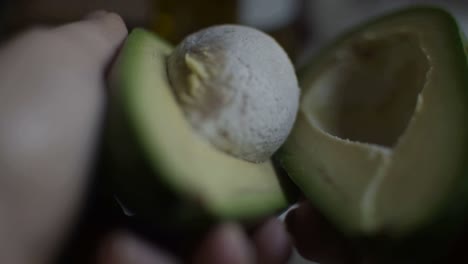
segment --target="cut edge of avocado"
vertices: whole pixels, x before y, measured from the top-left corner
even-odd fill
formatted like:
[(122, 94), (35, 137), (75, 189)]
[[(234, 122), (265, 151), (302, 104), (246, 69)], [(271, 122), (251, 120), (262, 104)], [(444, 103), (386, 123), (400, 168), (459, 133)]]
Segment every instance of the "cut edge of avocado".
[(173, 48), (154, 33), (138, 28), (130, 33), (112, 68), (110, 79), (110, 107), (108, 127), (108, 151), (110, 167), (114, 167), (110, 177), (114, 184), (116, 193), (120, 200), (138, 215), (151, 219), (165, 218), (170, 224), (183, 225), (190, 225), (202, 219), (210, 219), (240, 221), (251, 221), (274, 214), (287, 207), (288, 201), (272, 162), (255, 164), (232, 157), (216, 149), (196, 134), (180, 109), (171, 90), (166, 71), (166, 58), (171, 53)]
[[(419, 6), (400, 10), (360, 25), (342, 36), (327, 47), (309, 64), (299, 70), (298, 74), (302, 90), (301, 108), (293, 131), (278, 155), (282, 165), (293, 180), (328, 219), (348, 236), (385, 237), (398, 240), (413, 237), (426, 237), (428, 233), (440, 238), (453, 233), (466, 216), (468, 205), (468, 181), (466, 163), (468, 155), (468, 125), (463, 119), (468, 113), (468, 69), (463, 43), (463, 36), (454, 18), (448, 12), (436, 7)], [(397, 112), (405, 108), (404, 113), (387, 113), (386, 118), (370, 121), (374, 118), (363, 113), (378, 115), (392, 110), (390, 101), (379, 113), (378, 104), (358, 109), (364, 99), (374, 103), (379, 100), (371, 97), (385, 96), (366, 91), (362, 94), (350, 90), (346, 97), (338, 88), (352, 87), (365, 90), (367, 85), (377, 84), (379, 78), (388, 77), (390, 83), (397, 83), (402, 79), (379, 75), (380, 67), (387, 67), (388, 72), (414, 81), (423, 74), (424, 80), (420, 89), (409, 91), (413, 95), (400, 97), (414, 99), (392, 109)], [(377, 130), (389, 124), (377, 122), (383, 120), (393, 122), (392, 118), (405, 121), (385, 128), (392, 131), (386, 135)], [(347, 63), (356, 53), (367, 58), (368, 62)], [(362, 124), (371, 123), (377, 126), (360, 131), (352, 124)], [(359, 72), (360, 67), (369, 67), (363, 71), (375, 73)], [(406, 54), (398, 54), (398, 49), (404, 49)], [(385, 85), (381, 84), (372, 86), (383, 89)], [(393, 97), (398, 97), (399, 91), (393, 91)], [(380, 133), (367, 134), (370, 129)], [(332, 87), (335, 91), (328, 90), (323, 87)], [(326, 105), (338, 101), (339, 105)], [(347, 87), (340, 86), (338, 82), (343, 82)], [(391, 35), (395, 38), (383, 41)], [(354, 53), (349, 52), (350, 47), (354, 49)]]

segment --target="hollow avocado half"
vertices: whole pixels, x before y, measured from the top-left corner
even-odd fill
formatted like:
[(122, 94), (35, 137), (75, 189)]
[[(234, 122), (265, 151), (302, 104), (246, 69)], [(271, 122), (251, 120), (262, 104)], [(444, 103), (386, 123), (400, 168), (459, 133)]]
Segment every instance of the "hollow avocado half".
[(110, 79), (109, 113), (107, 122), (105, 152), (107, 167), (106, 172), (118, 200), (137, 216), (147, 221), (162, 224), (168, 227), (183, 227), (199, 225), (206, 220), (225, 220), (249, 222), (275, 213), (288, 205), (280, 180), (271, 161), (257, 164), (235, 158), (218, 150), (196, 134), (180, 109), (173, 94), (167, 75), (166, 60), (173, 48), (162, 39), (153, 33), (142, 29), (134, 29), (127, 38), (111, 70)]
[(385, 237), (392, 240), (402, 240), (417, 236), (424, 237), (430, 233), (437, 239), (459, 228), (465, 219), (468, 206), (468, 69), (463, 43), (463, 36), (453, 17), (441, 9), (430, 7), (414, 7), (395, 12), (360, 25), (342, 36), (325, 48), (308, 64), (300, 69), (298, 74), (302, 91), (301, 103), (297, 121), (290, 136), (277, 156), (280, 163), (303, 192), (333, 224), (348, 236), (357, 237)]

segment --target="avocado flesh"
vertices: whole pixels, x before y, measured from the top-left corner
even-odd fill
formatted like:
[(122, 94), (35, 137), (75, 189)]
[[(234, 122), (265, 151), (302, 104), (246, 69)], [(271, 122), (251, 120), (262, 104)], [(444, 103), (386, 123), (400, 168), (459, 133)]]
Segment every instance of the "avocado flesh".
[(444, 222), (449, 209), (455, 207), (466, 209), (467, 204), (465, 195), (468, 182), (466, 175), (467, 140), (468, 134), (465, 118), (468, 113), (467, 101), (468, 71), (460, 30), (452, 17), (444, 11), (432, 8), (412, 8), (389, 15), (361, 26), (337, 40), (299, 73), (302, 91), (301, 107), (297, 122), (289, 138), (279, 154), (279, 159), (291, 177), (302, 190), (336, 226), (350, 235), (369, 236), (380, 234), (395, 238), (407, 236), (437, 222)]
[[(197, 215), (206, 215), (214, 219), (243, 221), (272, 214), (283, 208), (288, 204), (273, 166), (271, 162), (255, 164), (229, 156), (213, 147), (194, 132), (176, 101), (167, 78), (166, 58), (172, 51), (172, 47), (152, 33), (141, 29), (134, 29), (129, 35), (111, 71), (110, 82), (111, 86), (109, 124), (108, 131), (109, 163), (113, 170), (110, 176), (114, 184), (117, 197), (139, 216), (157, 218), (167, 218), (169, 222), (176, 220), (170, 218), (183, 216), (187, 225), (196, 220)], [(173, 198), (183, 202), (172, 203)]]

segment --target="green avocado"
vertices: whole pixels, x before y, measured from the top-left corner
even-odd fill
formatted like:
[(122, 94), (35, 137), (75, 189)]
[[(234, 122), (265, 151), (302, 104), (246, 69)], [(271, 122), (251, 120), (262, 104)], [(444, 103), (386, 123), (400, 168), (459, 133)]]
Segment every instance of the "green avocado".
[(468, 69), (461, 31), (453, 17), (445, 11), (430, 7), (415, 7), (395, 12), (365, 23), (345, 34), (327, 47), (298, 73), (302, 93), (298, 118), (291, 134), (276, 157), (298, 186), (329, 220), (345, 234), (352, 237), (384, 237), (396, 241), (423, 234), (433, 233), (435, 237), (454, 232), (466, 218), (468, 204)]
[(218, 150), (196, 134), (177, 103), (167, 77), (166, 59), (173, 49), (170, 45), (153, 33), (142, 29), (134, 29), (129, 35), (111, 69), (110, 80), (109, 110), (105, 138), (106, 173), (117, 199), (138, 217), (150, 222), (164, 225), (170, 228), (182, 228), (199, 225), (211, 220), (249, 222), (273, 214), (286, 207), (288, 203), (279, 178), (271, 161), (257, 164), (235, 158)]

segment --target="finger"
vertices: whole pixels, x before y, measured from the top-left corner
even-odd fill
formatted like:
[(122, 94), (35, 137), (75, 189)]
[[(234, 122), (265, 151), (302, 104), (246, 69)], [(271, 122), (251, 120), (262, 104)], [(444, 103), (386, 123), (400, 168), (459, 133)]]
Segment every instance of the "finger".
[(279, 220), (275, 218), (271, 218), (256, 230), (252, 237), (256, 247), (257, 255), (257, 263), (262, 264), (278, 264), (285, 263), (289, 258), (291, 254), (291, 243), (290, 238), (283, 223)]
[(355, 263), (354, 257), (351, 250), (344, 237), (333, 228), (308, 202), (303, 203), (297, 208), (290, 211), (286, 218), (286, 222), (288, 230), (293, 238), (294, 244), (300, 254), (304, 257), (311, 260), (316, 261), (322, 264)]
[(124, 22), (120, 16), (114, 13), (110, 13), (105, 11), (97, 11), (88, 15), (84, 20), (58, 27), (53, 30), (53, 33), (59, 35), (62, 39), (67, 41), (72, 44), (78, 45), (83, 49), (88, 51), (92, 58), (98, 61), (105, 61), (114, 54), (117, 48), (121, 45), (127, 34), (127, 29)]
[(155, 247), (149, 245), (135, 237), (135, 236), (128, 233), (118, 233), (111, 236), (103, 245), (98, 255), (98, 264), (174, 264), (179, 262), (174, 258), (164, 252)]
[(218, 227), (208, 234), (202, 242), (194, 256), (193, 261), (194, 264), (216, 264), (220, 263), (227, 264), (244, 264), (255, 263), (255, 252), (252, 244), (239, 226), (234, 224), (225, 224)]

